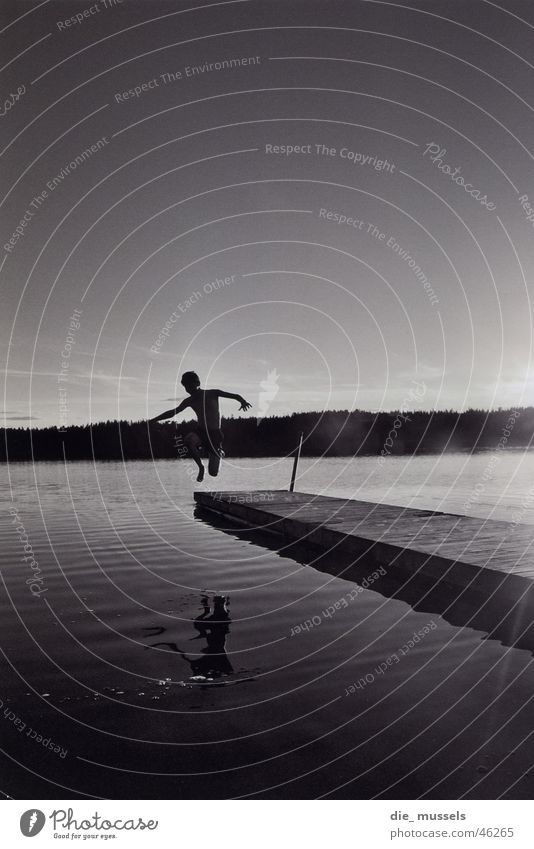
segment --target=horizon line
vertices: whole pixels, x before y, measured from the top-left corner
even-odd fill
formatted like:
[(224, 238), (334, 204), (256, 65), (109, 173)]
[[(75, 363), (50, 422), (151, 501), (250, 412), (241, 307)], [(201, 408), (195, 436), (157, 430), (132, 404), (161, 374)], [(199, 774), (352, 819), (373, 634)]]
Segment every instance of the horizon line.
[[(345, 409), (302, 411), (295, 411), (291, 413), (284, 413), (268, 416), (221, 416), (221, 420), (234, 420), (247, 421), (254, 420), (258, 423), (265, 420), (274, 420), (284, 418), (291, 418), (295, 416), (308, 415), (323, 416), (331, 414), (344, 414), (348, 416), (358, 413), (375, 416), (382, 415), (391, 415), (401, 413), (405, 415), (415, 415), (453, 414), (460, 416), (474, 412), (489, 415), (514, 411), (521, 411), (534, 410), (534, 405), (521, 406), (498, 407), (493, 409), (469, 407), (464, 410), (457, 410), (453, 408), (435, 409), (402, 410), (398, 407), (386, 410), (369, 410), (358, 408), (351, 410)], [(0, 430), (20, 429), (31, 430), (43, 430), (53, 428), (60, 430), (75, 427), (97, 426), (103, 424), (124, 422), (131, 425), (136, 424), (150, 423), (149, 419), (115, 419), (100, 420), (95, 422), (88, 421), (78, 423), (60, 424), (52, 424), (34, 427), (30, 425), (2, 425)], [(177, 424), (184, 424), (197, 421), (193, 418), (173, 422)], [(159, 426), (172, 423), (171, 419), (160, 422), (156, 422)], [(28, 421), (21, 417), (18, 421)]]

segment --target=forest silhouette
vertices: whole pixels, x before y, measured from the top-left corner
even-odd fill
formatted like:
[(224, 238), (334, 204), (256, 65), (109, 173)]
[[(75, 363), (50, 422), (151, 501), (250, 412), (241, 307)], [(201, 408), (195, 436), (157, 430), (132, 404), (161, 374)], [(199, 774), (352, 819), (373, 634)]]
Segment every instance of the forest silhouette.
[[(257, 419), (253, 417), (223, 418), (224, 448), (227, 455), (237, 457), (285, 456), (294, 450), (302, 431), (304, 435), (302, 454), (308, 456), (404, 455), (526, 447), (530, 445), (534, 430), (534, 407), (503, 409), (490, 411), (471, 409), (461, 413), (453, 411), (380, 412), (352, 411), (307, 412)], [(0, 461), (98, 460), (181, 459), (187, 456), (182, 440), (191, 427), (191, 422), (177, 422), (150, 424), (146, 421), (115, 421), (81, 425), (71, 425), (61, 429), (56, 427), (34, 428), (5, 428), (0, 443)]]

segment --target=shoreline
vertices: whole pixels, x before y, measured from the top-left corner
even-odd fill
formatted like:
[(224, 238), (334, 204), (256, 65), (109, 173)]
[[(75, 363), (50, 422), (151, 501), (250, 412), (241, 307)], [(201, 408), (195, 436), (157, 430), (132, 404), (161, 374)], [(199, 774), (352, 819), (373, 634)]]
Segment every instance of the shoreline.
[[(471, 448), (453, 448), (442, 451), (435, 450), (422, 451), (415, 453), (404, 453), (390, 454), (386, 459), (375, 453), (345, 454), (326, 454), (322, 453), (312, 454), (301, 454), (301, 459), (322, 459), (327, 460), (346, 459), (368, 459), (373, 458), (380, 459), (382, 465), (389, 460), (405, 458), (416, 458), (433, 456), (438, 457), (459, 455), (466, 456), (472, 456), (482, 454), (494, 454), (498, 453), (496, 448), (482, 446)], [(174, 457), (113, 457), (105, 458), (92, 456), (73, 458), (64, 457), (52, 458), (38, 458), (12, 459), (0, 457), (0, 464), (8, 464), (65, 463), (69, 463), (156, 462), (191, 462), (191, 458), (178, 456)], [(292, 453), (282, 454), (233, 454), (227, 454), (227, 459), (251, 460), (272, 459), (276, 460), (293, 459)], [(510, 446), (500, 450), (508, 453), (529, 453), (534, 450), (534, 444), (524, 446)]]

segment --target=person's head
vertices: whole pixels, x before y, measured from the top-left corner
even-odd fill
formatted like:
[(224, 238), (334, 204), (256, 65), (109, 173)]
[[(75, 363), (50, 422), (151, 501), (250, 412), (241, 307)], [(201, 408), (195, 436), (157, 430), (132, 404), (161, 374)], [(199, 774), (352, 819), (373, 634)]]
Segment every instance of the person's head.
[(190, 371), (186, 372), (182, 375), (181, 382), (185, 390), (190, 394), (197, 390), (200, 386), (200, 380), (198, 376), (195, 372)]

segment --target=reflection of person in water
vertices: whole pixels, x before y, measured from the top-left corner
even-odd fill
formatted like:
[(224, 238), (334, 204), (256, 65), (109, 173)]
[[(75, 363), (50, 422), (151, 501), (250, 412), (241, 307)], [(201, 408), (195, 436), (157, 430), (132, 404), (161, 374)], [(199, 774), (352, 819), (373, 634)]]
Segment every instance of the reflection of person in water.
[[(203, 611), (194, 621), (194, 627), (200, 633), (192, 640), (205, 639), (207, 644), (201, 651), (201, 658), (191, 658), (173, 642), (153, 644), (153, 647), (167, 646), (171, 650), (180, 654), (189, 663), (193, 675), (205, 678), (218, 678), (224, 675), (231, 675), (234, 671), (225, 649), (227, 635), (230, 629), (229, 624), (231, 620), (228, 608), (229, 598), (217, 594), (213, 598), (213, 613), (207, 596), (203, 596), (201, 600)], [(157, 631), (150, 636), (155, 636), (164, 631), (157, 629), (148, 629)]]
[(226, 638), (230, 629), (229, 624), (231, 620), (227, 605), (229, 601), (227, 597), (216, 595), (213, 599), (213, 613), (211, 613), (208, 598), (203, 596), (203, 613), (194, 620), (194, 626), (200, 634), (196, 639), (205, 639), (207, 644), (202, 650), (202, 657), (195, 660), (190, 661), (191, 668), (195, 675), (203, 675), (207, 677), (217, 677), (230, 674), (234, 671), (225, 650)]

